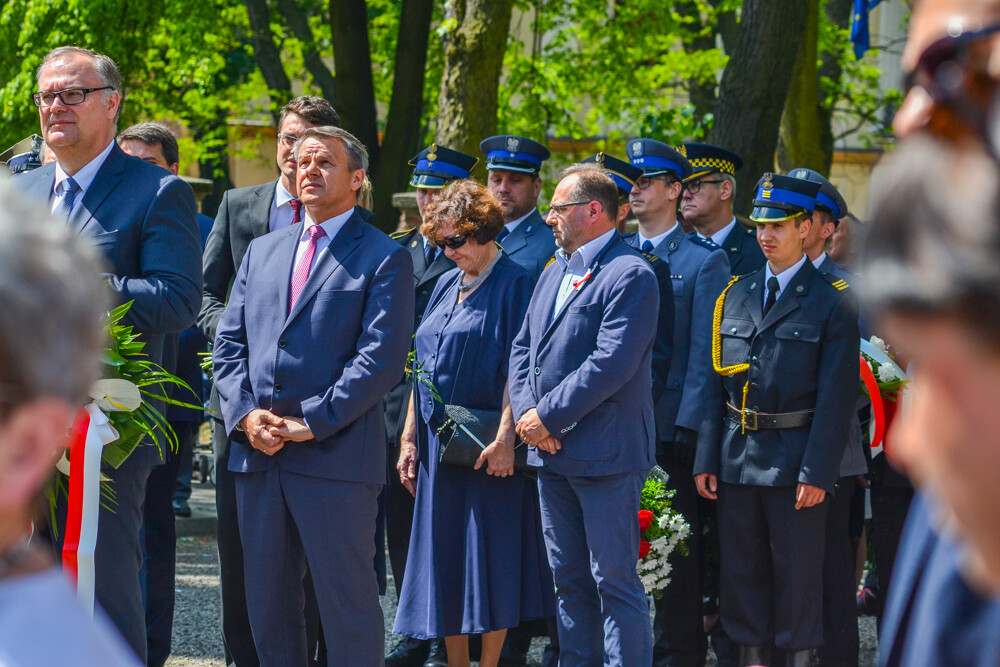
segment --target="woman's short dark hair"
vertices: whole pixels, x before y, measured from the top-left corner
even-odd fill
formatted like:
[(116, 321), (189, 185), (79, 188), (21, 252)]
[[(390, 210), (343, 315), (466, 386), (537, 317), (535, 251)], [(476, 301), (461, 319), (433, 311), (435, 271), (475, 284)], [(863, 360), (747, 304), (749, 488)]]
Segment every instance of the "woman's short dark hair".
[(871, 218), (861, 256), (862, 279), (860, 294), (869, 311), (876, 316), (895, 315), (923, 318), (950, 317), (993, 346), (1000, 347), (1000, 172), (995, 162), (982, 151), (965, 146), (959, 149), (927, 135), (906, 140), (889, 158), (888, 165), (877, 172), (874, 182)]
[(477, 243), (486, 244), (495, 240), (504, 226), (503, 211), (495, 196), (483, 185), (471, 179), (460, 179), (452, 182), (444, 188), (440, 196), (430, 203), (426, 210), (426, 218), (420, 229), (421, 235), (438, 244), (441, 239), (437, 232), (441, 225), (449, 223), (453, 226), (456, 234), (474, 239)]

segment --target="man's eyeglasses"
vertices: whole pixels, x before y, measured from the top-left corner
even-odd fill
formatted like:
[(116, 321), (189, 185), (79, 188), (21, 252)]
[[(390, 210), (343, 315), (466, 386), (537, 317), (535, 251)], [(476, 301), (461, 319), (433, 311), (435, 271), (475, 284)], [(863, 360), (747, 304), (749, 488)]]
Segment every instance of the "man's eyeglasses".
[(967, 96), (976, 97), (975, 92), (968, 89), (973, 82), (988, 76), (984, 68), (985, 59), (972, 54), (972, 47), (1000, 31), (1000, 23), (995, 23), (977, 30), (946, 36), (930, 44), (919, 57), (915, 68), (904, 78), (904, 93), (915, 87), (923, 88), (937, 104), (952, 105)]
[(653, 182), (658, 180), (663, 181), (669, 184), (675, 182), (675, 180), (665, 176), (650, 176), (648, 177), (644, 176), (637, 179), (635, 182), (636, 187), (641, 190), (646, 190), (651, 186)]
[(457, 249), (463, 246), (467, 241), (468, 237), (460, 234), (452, 237), (438, 240), (438, 244), (451, 249)]
[(48, 108), (55, 102), (56, 98), (60, 99), (63, 104), (71, 106), (81, 104), (89, 93), (105, 90), (113, 90), (112, 86), (104, 86), (95, 88), (71, 88), (58, 91), (40, 91), (32, 94), (32, 100), (35, 106), (43, 108)]
[(583, 201), (579, 201), (562, 204), (550, 204), (548, 208), (549, 212), (559, 217), (563, 217), (565, 209), (575, 206), (589, 204), (591, 200), (587, 200)]
[(286, 134), (277, 134), (277, 139), (284, 147), (288, 149), (292, 149), (299, 138), (295, 136)]
[(706, 179), (689, 182), (685, 184), (685, 189), (693, 195), (699, 193), (702, 185), (705, 184), (719, 184), (725, 181), (722, 179), (715, 179), (711, 180)]

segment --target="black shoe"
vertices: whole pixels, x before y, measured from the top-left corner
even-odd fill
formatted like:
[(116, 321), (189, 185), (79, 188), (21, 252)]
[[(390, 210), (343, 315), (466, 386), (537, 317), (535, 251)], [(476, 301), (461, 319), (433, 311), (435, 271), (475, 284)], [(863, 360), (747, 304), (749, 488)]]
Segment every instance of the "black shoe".
[(422, 667), (448, 667), (448, 662), (444, 639), (434, 639), (430, 641), (430, 650), (427, 658)]
[(191, 517), (192, 512), (187, 502), (182, 500), (173, 500), (172, 503), (174, 515), (178, 517)]
[(386, 667), (421, 667), (427, 658), (430, 648), (431, 641), (407, 638), (400, 642), (396, 647), (385, 659), (385, 663)]

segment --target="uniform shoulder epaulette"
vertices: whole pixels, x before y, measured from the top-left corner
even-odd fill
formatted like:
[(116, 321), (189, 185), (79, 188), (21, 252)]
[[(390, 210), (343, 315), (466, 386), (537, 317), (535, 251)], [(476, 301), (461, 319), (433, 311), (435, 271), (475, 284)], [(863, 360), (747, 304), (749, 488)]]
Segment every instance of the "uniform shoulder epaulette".
[(639, 251), (642, 256), (651, 264), (661, 261), (657, 255), (643, 251)]
[(720, 249), (720, 247), (711, 240), (707, 239), (701, 237), (696, 234), (692, 234), (687, 237), (690, 241), (694, 243), (707, 249), (712, 250)]
[(543, 268), (543, 270), (548, 268), (555, 260), (555, 255), (553, 255), (546, 263)]
[(825, 272), (820, 275), (830, 283), (833, 287), (839, 291), (845, 290), (849, 288), (849, 284), (843, 279), (831, 273), (825, 273)]
[(409, 228), (411, 229), (401, 230), (390, 233), (390, 238), (395, 240), (399, 240), (403, 238), (414, 231), (417, 228)]

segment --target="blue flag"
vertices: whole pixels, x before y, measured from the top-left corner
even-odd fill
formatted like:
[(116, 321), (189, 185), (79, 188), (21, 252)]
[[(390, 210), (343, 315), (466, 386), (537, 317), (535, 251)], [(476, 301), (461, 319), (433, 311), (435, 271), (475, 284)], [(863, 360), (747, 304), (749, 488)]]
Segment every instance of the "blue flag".
[(860, 59), (870, 47), (869, 12), (879, 4), (882, 0), (854, 0), (850, 36), (850, 40), (854, 45), (855, 58)]

